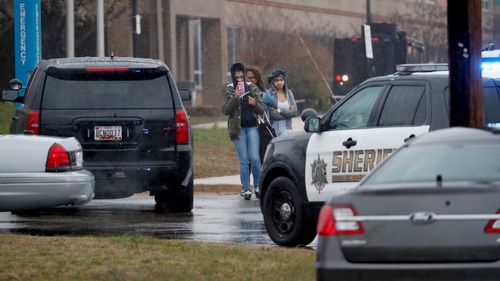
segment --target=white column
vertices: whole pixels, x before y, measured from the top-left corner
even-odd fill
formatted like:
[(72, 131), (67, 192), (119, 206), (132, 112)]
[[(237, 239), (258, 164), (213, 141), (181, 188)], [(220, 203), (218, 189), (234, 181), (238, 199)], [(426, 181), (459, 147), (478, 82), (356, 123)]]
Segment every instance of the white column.
[(75, 55), (74, 30), (74, 0), (66, 0), (66, 10), (67, 8), (66, 17), (66, 53), (67, 57), (74, 57)]
[(103, 57), (105, 56), (104, 51), (104, 7), (103, 0), (97, 0), (97, 41), (97, 56), (99, 57)]

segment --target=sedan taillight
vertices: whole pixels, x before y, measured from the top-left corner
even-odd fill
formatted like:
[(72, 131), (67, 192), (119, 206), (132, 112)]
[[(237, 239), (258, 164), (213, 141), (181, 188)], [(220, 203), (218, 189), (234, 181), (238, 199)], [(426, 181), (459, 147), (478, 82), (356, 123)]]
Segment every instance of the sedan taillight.
[(71, 169), (71, 165), (70, 156), (66, 149), (59, 144), (54, 143), (49, 150), (46, 163), (46, 172), (53, 172), (66, 171)]
[(323, 236), (346, 235), (356, 235), (363, 234), (364, 232), (361, 222), (349, 221), (348, 218), (357, 215), (353, 207), (348, 205), (331, 205), (327, 204), (322, 207), (319, 217), (318, 221), (317, 230), (318, 234)]
[(39, 123), (40, 125), (39, 118), (39, 113), (40, 112), (31, 110), (27, 114), (27, 119), (25, 125), (25, 132), (34, 134), (35, 135), (39, 135)]
[(336, 233), (335, 226), (335, 222), (333, 219), (333, 210), (331, 205), (325, 204), (321, 209), (318, 220), (317, 227), (317, 233), (320, 235), (326, 236), (335, 235)]
[[(495, 220), (490, 220), (486, 226), (484, 231), (487, 233), (500, 233), (500, 220), (496, 220), (494, 219)], [(500, 210), (499, 209), (496, 213), (496, 214), (500, 214)]]
[(78, 150), (69, 152), (61, 145), (55, 142), (50, 148), (47, 157), (47, 161), (45, 165), (45, 172), (59, 172), (80, 170), (83, 169), (83, 154), (81, 150)]

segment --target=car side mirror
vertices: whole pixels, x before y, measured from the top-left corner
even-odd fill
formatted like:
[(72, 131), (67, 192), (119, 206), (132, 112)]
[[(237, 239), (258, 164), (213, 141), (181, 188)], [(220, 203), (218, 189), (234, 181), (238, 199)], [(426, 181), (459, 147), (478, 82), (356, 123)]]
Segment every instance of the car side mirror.
[(179, 92), (179, 94), (181, 98), (182, 101), (187, 101), (191, 100), (192, 96), (192, 92), (194, 91), (195, 87), (195, 83), (192, 81), (179, 81), (178, 80), (177, 85)]
[(305, 121), (304, 129), (306, 132), (319, 133), (321, 132), (320, 121), (321, 120), (319, 117), (315, 116), (310, 116), (312, 117), (308, 117)]
[(191, 100), (192, 96), (191, 98), (191, 91), (188, 89), (179, 89), (179, 93), (182, 101), (187, 101)]
[(315, 116), (319, 116), (318, 115), (317, 111), (311, 108), (307, 108), (303, 110), (300, 116), (303, 122), (309, 117)]
[(20, 96), (18, 90), (4, 90), (3, 92), (2, 90), (1, 100), (6, 101), (14, 102), (18, 102), (22, 103), (23, 101), (23, 97)]

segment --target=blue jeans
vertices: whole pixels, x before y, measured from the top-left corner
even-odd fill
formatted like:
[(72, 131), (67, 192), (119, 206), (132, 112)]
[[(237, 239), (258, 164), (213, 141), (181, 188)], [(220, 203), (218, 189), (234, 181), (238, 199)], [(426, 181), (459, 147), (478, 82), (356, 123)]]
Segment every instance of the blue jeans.
[(272, 127), (274, 128), (277, 135), (277, 136), (281, 136), (283, 134), (288, 132), (289, 130), (287, 124), (287, 120), (276, 120), (272, 123)]
[(240, 138), (232, 141), (234, 145), (239, 159), (240, 165), (240, 179), (245, 191), (250, 191), (250, 165), (253, 178), (254, 182), (254, 186), (259, 186), (260, 180), (261, 169), (261, 165), (259, 153), (259, 147), (260, 141), (258, 132), (257, 127), (251, 127), (247, 128), (240, 128)]

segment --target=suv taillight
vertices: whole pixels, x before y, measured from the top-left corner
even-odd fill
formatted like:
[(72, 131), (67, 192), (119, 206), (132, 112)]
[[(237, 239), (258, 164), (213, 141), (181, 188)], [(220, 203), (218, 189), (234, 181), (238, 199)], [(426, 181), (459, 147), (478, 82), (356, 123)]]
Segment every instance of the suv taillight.
[[(492, 219), (494, 220), (490, 220), (486, 226), (484, 231), (487, 233), (500, 233), (500, 220), (498, 220)], [(496, 213), (496, 214), (500, 214), (500, 210), (499, 209)]]
[(347, 235), (356, 235), (363, 234), (364, 232), (361, 222), (351, 221), (338, 221), (339, 218), (345, 218), (351, 217), (356, 215), (354, 208), (348, 205), (331, 205), (327, 204), (322, 207), (319, 217), (317, 227), (317, 234), (324, 236)]
[(71, 165), (70, 156), (66, 149), (59, 144), (55, 143), (54, 143), (49, 150), (46, 163), (46, 171), (49, 172), (55, 172), (69, 170), (71, 169)]
[(35, 135), (38, 135), (39, 133), (39, 112), (37, 111), (32, 111), (34, 110), (27, 112), (27, 119), (25, 125), (25, 132), (32, 133)]
[(187, 114), (185, 110), (183, 109), (178, 109), (176, 112), (176, 144), (189, 144), (189, 124)]

